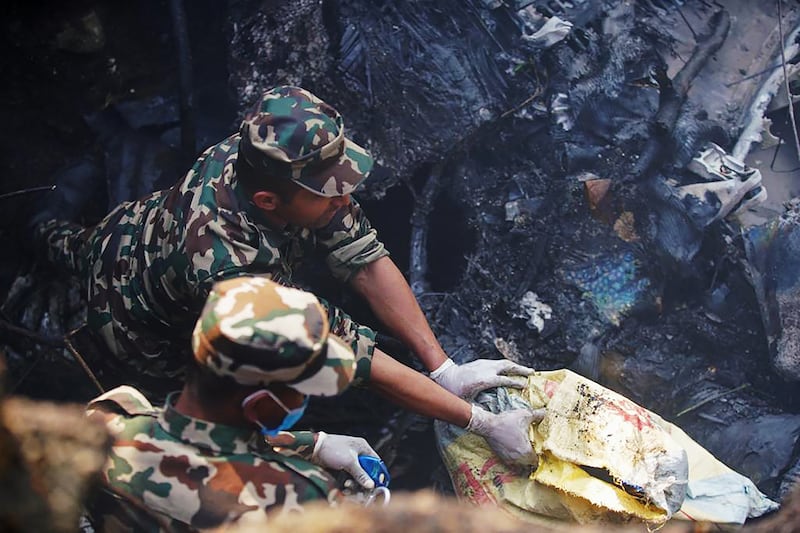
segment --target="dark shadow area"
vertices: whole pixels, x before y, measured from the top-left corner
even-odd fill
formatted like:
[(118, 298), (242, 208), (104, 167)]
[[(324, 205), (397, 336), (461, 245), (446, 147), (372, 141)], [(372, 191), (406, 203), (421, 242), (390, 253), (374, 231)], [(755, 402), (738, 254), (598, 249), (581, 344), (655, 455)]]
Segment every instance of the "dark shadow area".
[[(238, 129), (237, 112), (228, 88), (228, 42), (224, 34), (227, 4), (208, 0), (186, 3), (185, 29), (189, 36), (193, 71), (192, 100), (197, 145), (195, 152), (181, 160), (176, 151), (181, 142), (179, 104), (181, 98), (176, 77), (179, 59), (169, 1), (147, 0), (133, 4), (81, 1), (67, 4), (43, 0), (34, 2), (12, 2), (6, 9), (0, 34), (0, 71), (6, 80), (0, 105), (5, 125), (0, 153), (5, 171), (0, 186), (0, 194), (54, 184), (59, 172), (80, 161), (91, 161), (100, 172), (99, 179), (92, 178), (76, 200), (79, 206), (65, 205), (60, 214), (73, 213), (75, 222), (92, 225), (120, 201), (136, 199), (156, 189), (170, 186), (187, 171), (198, 152)], [(97, 393), (88, 377), (62, 345), (46, 345), (36, 338), (50, 339), (71, 320), (81, 317), (80, 295), (59, 272), (52, 271), (40, 260), (36, 260), (24, 232), (28, 219), (47, 199), (45, 192), (30, 192), (0, 200), (0, 243), (7, 252), (0, 263), (0, 293), (5, 301), (11, 289), (16, 295), (3, 308), (0, 318), (27, 330), (28, 336), (2, 330), (9, 366), (8, 385), (16, 393), (57, 400), (86, 401)]]
[(467, 259), (474, 251), (476, 237), (474, 232), (467, 223), (467, 214), (463, 205), (451, 199), (446, 192), (437, 197), (430, 218), (428, 241), (428, 278), (431, 292), (444, 292), (453, 290), (460, 283), (467, 266)]
[(388, 189), (384, 197), (380, 199), (360, 199), (357, 191), (355, 195), (368, 215), (371, 222), (378, 232), (381, 240), (389, 251), (394, 262), (402, 272), (407, 272), (409, 263), (409, 242), (411, 231), (409, 222), (413, 208), (413, 199), (407, 187), (402, 184)]

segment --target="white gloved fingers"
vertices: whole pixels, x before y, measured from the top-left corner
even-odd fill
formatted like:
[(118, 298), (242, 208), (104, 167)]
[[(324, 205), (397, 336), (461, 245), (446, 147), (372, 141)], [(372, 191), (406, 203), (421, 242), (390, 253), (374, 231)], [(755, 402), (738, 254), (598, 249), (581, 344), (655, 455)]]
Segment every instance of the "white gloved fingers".
[(528, 409), (516, 409), (495, 414), (473, 405), (472, 410), (472, 416), (466, 429), (484, 437), (497, 456), (506, 462), (536, 465), (538, 460), (529, 438), (530, 425), (537, 420), (541, 413)]
[(380, 457), (377, 453), (369, 444), (365, 439), (358, 437), (352, 437), (358, 441), (354, 448), (356, 455), (366, 455), (375, 457), (380, 459)]
[(540, 423), (544, 418), (546, 415), (546, 408), (541, 408), (533, 410), (533, 416), (531, 422), (531, 423), (536, 424)]
[(439, 367), (430, 373), (430, 377), (441, 386), (461, 398), (472, 399), (481, 391), (490, 388), (501, 386), (508, 386), (522, 389), (525, 385), (525, 376), (534, 374), (535, 370), (504, 359), (497, 360), (479, 359), (463, 365), (457, 365), (448, 359)]
[(520, 376), (512, 376), (498, 375), (490, 379), (486, 379), (481, 390), (496, 387), (508, 387), (522, 389), (527, 385), (527, 378)]
[(504, 363), (507, 363), (497, 372), (505, 375), (524, 376), (528, 376), (533, 375), (537, 372), (535, 369), (518, 364), (507, 360), (503, 360)]
[(532, 410), (523, 408), (500, 413), (496, 416), (502, 420), (500, 424), (505, 434), (500, 438), (495, 439), (497, 453), (507, 462), (534, 465), (538, 465), (538, 459), (530, 440), (530, 427), (536, 420), (538, 413)]
[(364, 469), (360, 465), (357, 460), (344, 469), (344, 470), (350, 474), (354, 480), (367, 490), (371, 490), (375, 488), (375, 483)]
[(516, 363), (507, 359), (480, 359), (461, 365), (463, 368), (474, 369), (484, 374), (499, 374), (508, 375), (527, 376), (535, 374), (536, 370)]
[(346, 464), (344, 468), (353, 478), (358, 483), (367, 490), (371, 490), (375, 487), (375, 483), (361, 465), (358, 460), (358, 456), (365, 455), (380, 458), (378, 455), (365, 439), (361, 438), (354, 438), (353, 446), (351, 450), (355, 457), (355, 460)]
[(367, 455), (380, 458), (364, 438), (339, 435), (330, 435), (323, 432), (318, 432), (317, 440), (312, 455), (312, 462), (332, 470), (343, 470), (350, 474), (356, 481), (365, 488), (370, 490), (375, 487), (375, 483), (361, 466), (358, 460), (358, 455)]
[(358, 483), (369, 491), (375, 487), (375, 483), (361, 465), (358, 460), (358, 456), (363, 455), (371, 456), (380, 459), (380, 457), (364, 438), (355, 438), (356, 442), (354, 444), (353, 451), (355, 454), (355, 460), (344, 468)]

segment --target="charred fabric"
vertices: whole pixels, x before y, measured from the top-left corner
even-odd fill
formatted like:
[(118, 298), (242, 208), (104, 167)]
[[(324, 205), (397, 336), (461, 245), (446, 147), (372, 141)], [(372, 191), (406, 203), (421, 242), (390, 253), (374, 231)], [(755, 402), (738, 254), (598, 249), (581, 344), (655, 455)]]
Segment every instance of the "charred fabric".
[[(702, 161), (723, 161), (743, 184), (754, 170), (743, 163), (754, 145), (780, 140), (784, 152), (797, 146), (789, 104), (768, 106), (781, 86), (768, 84), (792, 72), (800, 12), (796, 3), (686, 0), (599, 1), (479, 0), (400, 1), (299, 1), (280, 6), (249, 0), (228, 3), (224, 58), (206, 59), (197, 44), (209, 20), (201, 3), (189, 10), (184, 46), (194, 47), (192, 60), (178, 53), (181, 78), (140, 98), (110, 92), (111, 105), (86, 112), (87, 163), (107, 177), (108, 192), (83, 219), (101, 216), (104, 207), (146, 193), (178, 176), (181, 158), (233, 130), (236, 117), (265, 88), (281, 84), (300, 85), (334, 102), (349, 119), (349, 134), (373, 152), (380, 164), (358, 195), (399, 264), (403, 266), (446, 351), (457, 361), (503, 356), (539, 369), (573, 368), (675, 422), (727, 464), (754, 480), (767, 495), (780, 498), (800, 474), (798, 311), (800, 264), (797, 203), (782, 212), (760, 212), (762, 225), (741, 222), (764, 195), (761, 183), (725, 190), (707, 186), (726, 178), (709, 174)], [(63, 341), (80, 322), (83, 302), (73, 285), (16, 256), (4, 260), (2, 338), (16, 390), (36, 396), (87, 400), (94, 389), (75, 359), (90, 348)], [(398, 432), (420, 430), (411, 422), (390, 427), (376, 415), (373, 430), (396, 442), (396, 458), (408, 453)], [(320, 280), (318, 290), (335, 299), (349, 299)], [(230, 115), (220, 121), (216, 115), (229, 95)], [(211, 73), (224, 88), (207, 83), (210, 63), (219, 67)], [(61, 368), (71, 381), (56, 380), (51, 368)]]

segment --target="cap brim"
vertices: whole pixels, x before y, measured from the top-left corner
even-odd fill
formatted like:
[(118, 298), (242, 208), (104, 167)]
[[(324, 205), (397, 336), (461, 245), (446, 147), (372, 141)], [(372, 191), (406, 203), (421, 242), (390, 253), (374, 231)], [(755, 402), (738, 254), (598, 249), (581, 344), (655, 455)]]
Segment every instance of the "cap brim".
[(320, 357), (325, 356), (325, 361), (319, 370), (310, 376), (294, 383), (286, 383), (286, 385), (306, 395), (319, 396), (335, 396), (347, 389), (354, 377), (356, 364), (354, 351), (343, 340), (333, 335), (329, 335), (326, 344), (325, 352), (320, 354)]
[(299, 185), (318, 195), (326, 197), (337, 197), (352, 193), (364, 179), (368, 176), (374, 165), (374, 160), (365, 149), (345, 137), (344, 142), (344, 151), (335, 163), (329, 165), (322, 171), (312, 176), (302, 177), (294, 181)]

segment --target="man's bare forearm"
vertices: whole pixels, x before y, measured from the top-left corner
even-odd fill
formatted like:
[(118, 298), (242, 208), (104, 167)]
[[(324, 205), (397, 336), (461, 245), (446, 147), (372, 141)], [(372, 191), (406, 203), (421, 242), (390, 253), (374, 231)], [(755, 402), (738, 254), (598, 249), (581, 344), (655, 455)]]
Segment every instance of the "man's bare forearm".
[(370, 387), (398, 405), (415, 413), (437, 419), (463, 427), (467, 426), (471, 417), (471, 404), (449, 392), (424, 375), (400, 363), (376, 348), (372, 361), (370, 380)]
[(429, 371), (436, 369), (448, 358), (432, 331), (404, 276), (389, 257), (383, 257), (378, 260), (363, 267), (353, 278), (351, 282), (354, 289), (366, 299), (374, 313), (389, 330), (396, 337), (412, 350)]

